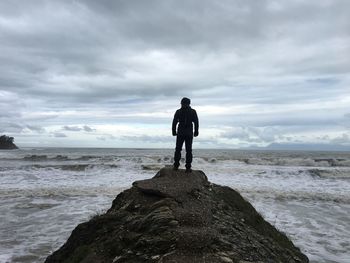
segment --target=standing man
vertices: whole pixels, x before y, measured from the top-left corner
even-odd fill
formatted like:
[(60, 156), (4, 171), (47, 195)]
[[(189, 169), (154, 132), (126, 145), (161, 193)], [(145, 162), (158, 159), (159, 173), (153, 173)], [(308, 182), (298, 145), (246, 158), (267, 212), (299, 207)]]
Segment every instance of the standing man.
[[(182, 147), (185, 141), (186, 157), (186, 172), (191, 172), (192, 154), (192, 148), (193, 136), (196, 137), (198, 136), (199, 123), (197, 114), (195, 110), (190, 107), (190, 99), (185, 97), (181, 101), (181, 108), (176, 111), (172, 124), (172, 132), (173, 136), (177, 136), (176, 141), (176, 147), (174, 157), (174, 170), (178, 170), (180, 163)], [(176, 132), (176, 127), (179, 122), (179, 124)], [(194, 133), (193, 130), (193, 122), (194, 124)]]

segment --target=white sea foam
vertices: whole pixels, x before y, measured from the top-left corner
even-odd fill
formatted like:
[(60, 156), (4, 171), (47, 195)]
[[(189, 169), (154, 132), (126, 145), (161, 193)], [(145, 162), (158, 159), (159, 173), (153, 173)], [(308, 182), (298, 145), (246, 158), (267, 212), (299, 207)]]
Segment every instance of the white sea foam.
[(97, 196), (102, 194), (106, 196), (110, 196), (114, 197), (118, 193), (127, 187), (109, 186), (95, 186), (97, 187), (92, 186), (88, 187), (84, 186), (78, 188), (75, 186), (69, 187), (63, 186), (59, 188), (56, 187), (48, 188), (41, 187), (43, 188), (36, 187), (38, 188), (16, 189), (17, 188), (4, 189), (0, 189), (0, 196), (9, 198), (10, 197), (16, 197), (20, 196), (30, 198), (36, 198), (40, 197), (43, 198), (47, 197), (51, 198), (60, 197), (75, 197), (79, 196), (83, 197), (88, 196)]
[[(0, 152), (0, 220), (2, 224), (0, 228), (0, 262), (42, 262), (46, 256), (63, 244), (76, 224), (86, 220), (96, 212), (108, 210), (115, 196), (124, 189), (129, 187), (133, 181), (151, 177), (162, 167), (173, 163), (173, 150), (115, 149), (46, 149), (42, 148)], [(257, 209), (266, 219), (288, 235), (310, 258), (313, 262), (348, 262), (350, 233), (348, 229), (350, 209), (350, 153), (340, 153), (265, 152), (217, 150), (199, 150), (194, 152), (193, 168), (203, 170), (212, 182), (229, 186), (241, 192), (244, 197), (250, 200)]]
[(321, 178), (338, 179), (350, 179), (350, 170), (349, 168), (343, 169), (339, 168), (333, 169), (318, 169), (314, 168), (316, 169), (311, 169), (308, 171), (312, 176), (316, 176)]

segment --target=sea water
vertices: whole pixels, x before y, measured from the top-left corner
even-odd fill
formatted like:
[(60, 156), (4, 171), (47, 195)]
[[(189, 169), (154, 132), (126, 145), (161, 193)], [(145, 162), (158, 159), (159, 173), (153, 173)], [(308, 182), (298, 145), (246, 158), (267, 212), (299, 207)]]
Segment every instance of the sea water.
[[(152, 177), (160, 168), (172, 163), (173, 150), (165, 149), (102, 149), (28, 148), (9, 151), (0, 151), (0, 262), (43, 262), (48, 255), (63, 245), (76, 225), (87, 220), (95, 215), (106, 211), (117, 194), (130, 187), (133, 181)], [(229, 186), (238, 191), (262, 214), (264, 218), (289, 237), (309, 258), (313, 262), (350, 262), (350, 153), (324, 152), (299, 152), (220, 150), (195, 150), (194, 155), (193, 168), (203, 170), (211, 182)]]

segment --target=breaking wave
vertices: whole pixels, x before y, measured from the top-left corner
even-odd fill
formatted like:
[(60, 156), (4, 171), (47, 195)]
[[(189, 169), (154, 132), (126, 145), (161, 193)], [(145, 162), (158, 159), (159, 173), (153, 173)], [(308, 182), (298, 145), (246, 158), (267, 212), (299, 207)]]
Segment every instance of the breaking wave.
[[(173, 150), (167, 149), (74, 149), (44, 148), (42, 149), (23, 149), (10, 152), (0, 152), (0, 215), (3, 226), (1, 236), (7, 235), (11, 242), (20, 242), (19, 248), (28, 250), (19, 251), (14, 247), (9, 248), (10, 253), (25, 257), (32, 254), (33, 249), (41, 244), (53, 244), (59, 235), (64, 235), (61, 220), (66, 217), (68, 222), (78, 223), (71, 219), (83, 216), (104, 204), (108, 208), (112, 199), (124, 189), (129, 188), (132, 182), (154, 176), (157, 170), (173, 163)], [(313, 222), (320, 219), (315, 226), (305, 223), (301, 229), (300, 239), (304, 248), (315, 251), (314, 255), (324, 256), (329, 246), (333, 251), (343, 251), (349, 236), (346, 225), (347, 215), (350, 208), (350, 154), (329, 152), (276, 152), (213, 150), (194, 150), (193, 168), (204, 170), (211, 182), (229, 186), (241, 192), (243, 196), (259, 206), (261, 211), (266, 211), (270, 218), (285, 230), (294, 224), (298, 225), (302, 217), (307, 222)], [(49, 241), (46, 230), (43, 235), (38, 236), (38, 223), (45, 229), (57, 228)], [(327, 237), (334, 245), (322, 244), (324, 240), (319, 234), (324, 234), (324, 228), (330, 233)], [(19, 241), (13, 233), (21, 233), (23, 240)], [(18, 220), (13, 215), (25, 216), (25, 220)], [(5, 246), (0, 244), (0, 250), (5, 252)], [(8, 260), (0, 255), (0, 262)], [(311, 239), (305, 238), (305, 229)], [(333, 226), (333, 230), (328, 231), (329, 226)], [(331, 255), (339, 259), (335, 252)]]
[(156, 171), (162, 169), (160, 168), (164, 167), (163, 165), (155, 164), (151, 164), (147, 165), (141, 165), (142, 170), (152, 170)]
[(51, 198), (68, 197), (97, 196), (100, 196), (101, 194), (105, 196), (110, 196), (114, 197), (115, 196), (122, 191), (126, 189), (125, 187), (110, 186), (110, 187), (103, 186), (75, 187), (70, 187), (64, 186), (66, 187), (53, 188), (55, 187), (48, 188), (44, 187), (40, 188), (26, 189), (0, 189), (0, 196), (9, 198), (10, 197), (17, 197), (19, 196), (29, 198), (38, 198), (47, 197)]
[(79, 172), (97, 169), (101, 170), (112, 169), (116, 169), (120, 167), (119, 165), (113, 164), (34, 164), (30, 165), (25, 165), (18, 167), (0, 167), (0, 172), (9, 171), (13, 171), (22, 170), (26, 171), (35, 170), (53, 170), (72, 171)]
[(350, 179), (350, 171), (349, 169), (345, 170), (341, 169), (334, 169), (330, 170), (322, 169), (311, 169), (307, 171), (309, 172), (309, 174), (314, 177), (332, 179)]
[[(346, 158), (325, 158), (305, 156), (304, 158), (295, 156), (284, 156), (280, 157), (277, 155), (271, 157), (251, 156), (243, 157), (241, 156), (223, 155), (215, 157), (211, 157), (203, 155), (194, 155), (194, 161), (198, 163), (216, 164), (225, 161), (229, 161), (236, 162), (248, 165), (282, 166), (316, 167), (350, 167), (350, 159), (347, 155)], [(0, 160), (7, 160), (31, 162), (46, 162), (51, 161), (64, 162), (68, 161), (109, 162), (128, 162), (138, 164), (161, 163), (173, 163), (173, 156), (168, 154), (162, 155), (145, 155), (141, 156), (121, 155), (75, 155), (64, 155), (58, 154), (54, 155), (42, 154), (44, 155), (31, 154), (33, 155), (20, 156), (16, 156), (16, 158), (12, 158), (7, 156), (1, 157)]]
[(93, 159), (98, 159), (102, 157), (100, 156), (90, 155), (86, 155), (74, 157), (70, 157), (63, 155), (50, 156), (44, 155), (30, 155), (23, 157), (24, 162), (25, 161), (44, 161), (48, 160), (63, 161), (69, 161), (73, 160), (80, 161), (87, 161)]
[(264, 165), (287, 166), (296, 166), (319, 167), (338, 167), (336, 166), (345, 167), (350, 167), (350, 160), (348, 159), (344, 159), (338, 158), (340, 159), (326, 158), (314, 158), (316, 159), (310, 158), (244, 158), (242, 159), (237, 159), (240, 161), (244, 162), (245, 164), (256, 165)]
[(74, 164), (54, 165), (40, 165), (36, 164), (29, 167), (31, 167), (37, 169), (59, 169), (65, 171), (85, 171), (91, 169), (99, 168), (100, 169), (114, 169), (119, 167), (118, 165), (112, 164)]
[(345, 204), (350, 204), (350, 196), (346, 193), (330, 193), (318, 192), (296, 191), (279, 191), (275, 189), (261, 189), (257, 190), (257, 189), (242, 188), (238, 190), (249, 199), (263, 198), (279, 200), (280, 201), (299, 201), (306, 202), (310, 201), (315, 202), (331, 202)]

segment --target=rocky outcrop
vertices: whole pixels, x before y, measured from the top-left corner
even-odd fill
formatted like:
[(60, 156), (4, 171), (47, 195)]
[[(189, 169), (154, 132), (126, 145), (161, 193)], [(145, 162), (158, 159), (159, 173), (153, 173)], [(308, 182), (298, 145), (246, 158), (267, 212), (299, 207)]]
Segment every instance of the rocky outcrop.
[(203, 171), (195, 171), (186, 174), (183, 170), (174, 171), (169, 168), (163, 168), (151, 179), (134, 182), (131, 188), (119, 194), (113, 202), (112, 206), (105, 214), (96, 216), (89, 221), (78, 225), (74, 230), (66, 243), (62, 247), (47, 258), (46, 263), (61, 262), (92, 262), (96, 263), (109, 262), (119, 263), (124, 262), (189, 262), (193, 263), (200, 262), (235, 262), (240, 263), (257, 262), (308, 262), (308, 258), (295, 247), (287, 237), (263, 219), (261, 215), (237, 192), (230, 188), (210, 183)]
[(15, 138), (11, 137), (5, 135), (1, 135), (3, 136), (0, 136), (0, 149), (18, 149), (18, 147), (13, 143), (14, 139)]

